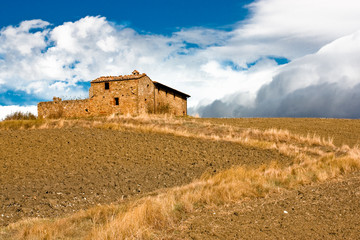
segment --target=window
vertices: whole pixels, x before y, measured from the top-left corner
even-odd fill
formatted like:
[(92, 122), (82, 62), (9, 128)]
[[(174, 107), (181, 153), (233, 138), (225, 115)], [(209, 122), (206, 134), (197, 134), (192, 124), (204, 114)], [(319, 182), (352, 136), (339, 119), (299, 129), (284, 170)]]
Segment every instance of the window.
[(105, 90), (109, 90), (109, 82), (105, 82)]
[(119, 98), (114, 98), (115, 100), (115, 105), (119, 105)]

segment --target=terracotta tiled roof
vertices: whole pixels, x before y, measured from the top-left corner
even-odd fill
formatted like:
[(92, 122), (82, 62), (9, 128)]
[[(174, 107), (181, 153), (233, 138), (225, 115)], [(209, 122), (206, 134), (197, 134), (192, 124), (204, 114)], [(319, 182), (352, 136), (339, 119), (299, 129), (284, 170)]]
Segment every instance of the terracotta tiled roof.
[(131, 75), (127, 75), (111, 76), (102, 76), (96, 79), (91, 81), (91, 83), (95, 83), (104, 82), (112, 81), (127, 80), (138, 79), (147, 75), (144, 73), (140, 74), (137, 70), (134, 70)]

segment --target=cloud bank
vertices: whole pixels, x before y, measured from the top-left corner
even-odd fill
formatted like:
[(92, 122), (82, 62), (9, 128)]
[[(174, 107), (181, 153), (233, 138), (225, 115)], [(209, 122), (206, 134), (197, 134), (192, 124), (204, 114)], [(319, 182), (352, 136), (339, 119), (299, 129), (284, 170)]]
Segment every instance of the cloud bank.
[(360, 61), (360, 31), (355, 33), (341, 38), (323, 47), (316, 53), (297, 59), (278, 70), (278, 72), (273, 78), (271, 82), (262, 86), (257, 93), (255, 99), (241, 92), (234, 94), (230, 97), (217, 100), (206, 106), (201, 106), (194, 110), (204, 117), (325, 117), (348, 118), (360, 118), (360, 70), (357, 65)]
[(306, 117), (358, 117), (356, 101), (360, 74), (355, 62), (359, 62), (359, 56), (360, 2), (349, 0), (338, 1), (282, 0), (259, 0), (249, 5), (251, 14), (248, 19), (234, 24), (231, 31), (198, 27), (178, 30), (169, 36), (138, 32), (129, 27), (115, 24), (100, 16), (88, 16), (74, 22), (67, 22), (56, 27), (43, 20), (22, 21), (18, 26), (8, 26), (0, 29), (0, 97), (0, 105), (20, 105), (12, 99), (2, 100), (6, 96), (15, 96), (19, 94), (33, 95), (33, 103), (25, 96), (22, 105), (33, 105), (40, 100), (49, 100), (54, 96), (59, 96), (64, 98), (87, 97), (88, 82), (100, 76), (126, 74), (135, 69), (148, 74), (152, 79), (171, 86), (191, 95), (189, 100), (190, 112), (206, 117), (268, 117), (283, 116)]

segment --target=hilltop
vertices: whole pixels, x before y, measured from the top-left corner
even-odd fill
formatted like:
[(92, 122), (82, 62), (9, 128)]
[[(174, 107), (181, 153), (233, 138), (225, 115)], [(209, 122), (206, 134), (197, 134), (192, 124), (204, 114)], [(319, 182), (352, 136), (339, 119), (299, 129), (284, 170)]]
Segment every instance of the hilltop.
[(312, 119), (204, 119), (157, 116), (113, 116), (105, 118), (6, 121), (0, 122), (0, 163), (5, 174), (0, 175), (1, 217), (0, 238), (8, 239), (99, 238), (113, 239), (132, 238), (200, 238), (249, 238), (254, 235), (262, 238), (299, 237), (339, 237), (352, 238), (359, 230), (359, 204), (355, 201), (360, 192), (357, 186), (360, 180), (360, 152), (358, 148), (360, 120)]

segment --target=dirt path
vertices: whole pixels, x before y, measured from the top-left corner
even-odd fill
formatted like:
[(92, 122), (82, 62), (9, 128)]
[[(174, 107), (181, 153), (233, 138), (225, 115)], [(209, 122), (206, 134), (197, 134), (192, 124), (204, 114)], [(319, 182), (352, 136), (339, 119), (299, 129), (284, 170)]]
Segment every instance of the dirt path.
[(303, 187), (298, 190), (290, 191), (280, 194), (274, 194), (265, 199), (256, 199), (219, 208), (203, 209), (191, 215), (190, 219), (173, 232), (167, 236), (172, 239), (359, 239), (360, 233), (360, 174), (356, 173), (347, 177), (340, 181), (331, 181), (321, 184)]
[(158, 189), (186, 184), (199, 177), (205, 172), (215, 172), (236, 165), (243, 164), (255, 166), (274, 160), (284, 164), (289, 164), (292, 160), (273, 151), (258, 149), (227, 142), (202, 140), (161, 134), (141, 133), (94, 129), (71, 128), (67, 129), (20, 130), (0, 130), (0, 226), (14, 222), (24, 217), (55, 217), (90, 207), (98, 203), (103, 204), (115, 202), (120, 199), (151, 192)]

